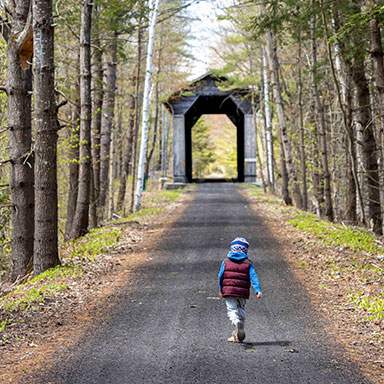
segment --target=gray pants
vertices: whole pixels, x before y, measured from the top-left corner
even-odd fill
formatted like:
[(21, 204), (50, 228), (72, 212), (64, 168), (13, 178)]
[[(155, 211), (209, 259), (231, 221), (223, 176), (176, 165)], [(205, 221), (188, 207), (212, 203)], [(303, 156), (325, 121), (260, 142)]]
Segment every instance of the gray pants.
[(225, 297), (225, 302), (226, 302), (228, 318), (229, 318), (234, 326), (240, 321), (242, 321), (243, 322), (245, 327), (246, 312), (245, 311), (246, 299), (244, 298), (235, 297), (229, 296), (230, 297)]

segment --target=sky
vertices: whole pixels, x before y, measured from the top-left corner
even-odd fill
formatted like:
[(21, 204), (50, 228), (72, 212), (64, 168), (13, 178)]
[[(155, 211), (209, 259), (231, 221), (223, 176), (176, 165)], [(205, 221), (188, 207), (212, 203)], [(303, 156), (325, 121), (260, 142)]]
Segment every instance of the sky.
[(221, 22), (217, 20), (217, 15), (221, 13), (219, 6), (223, 5), (225, 0), (202, 0), (190, 6), (187, 12), (191, 19), (190, 25), (191, 33), (194, 38), (190, 40), (191, 48), (191, 52), (194, 57), (191, 79), (197, 78), (207, 72), (211, 63), (211, 55), (210, 46), (216, 45), (218, 41), (220, 32)]

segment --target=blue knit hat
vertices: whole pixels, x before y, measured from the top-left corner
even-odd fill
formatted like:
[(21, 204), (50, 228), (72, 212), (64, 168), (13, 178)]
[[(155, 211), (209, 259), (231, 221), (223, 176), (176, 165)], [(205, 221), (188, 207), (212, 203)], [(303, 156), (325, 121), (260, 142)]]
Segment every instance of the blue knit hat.
[(239, 251), (247, 255), (249, 244), (247, 240), (245, 238), (237, 237), (231, 243), (231, 251), (234, 252), (239, 252)]

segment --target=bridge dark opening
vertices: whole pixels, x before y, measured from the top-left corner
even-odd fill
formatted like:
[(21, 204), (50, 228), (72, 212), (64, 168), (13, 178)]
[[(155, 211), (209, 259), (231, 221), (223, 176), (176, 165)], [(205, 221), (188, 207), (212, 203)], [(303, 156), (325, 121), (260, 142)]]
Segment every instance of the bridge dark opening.
[(200, 96), (195, 102), (185, 115), (185, 127), (186, 167), (186, 175), (188, 182), (194, 181), (192, 166), (193, 166), (192, 157), (192, 129), (201, 116), (207, 114), (226, 114), (235, 126), (237, 132), (236, 136), (237, 140), (237, 177), (234, 181), (244, 182), (244, 116), (230, 97), (226, 96), (215, 96), (215, 97), (207, 96)]

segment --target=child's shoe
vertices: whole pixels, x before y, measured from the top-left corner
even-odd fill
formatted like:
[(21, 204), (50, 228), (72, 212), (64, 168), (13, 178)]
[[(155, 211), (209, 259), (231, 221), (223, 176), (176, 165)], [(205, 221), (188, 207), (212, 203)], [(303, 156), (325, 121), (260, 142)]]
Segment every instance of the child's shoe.
[(235, 342), (233, 343), (239, 342), (239, 340), (237, 336), (237, 332), (234, 331), (232, 334), (232, 336), (230, 338), (229, 337), (227, 341), (230, 342)]
[(240, 322), (236, 323), (236, 334), (239, 341), (242, 342), (245, 338), (244, 322), (242, 321), (238, 321)]

